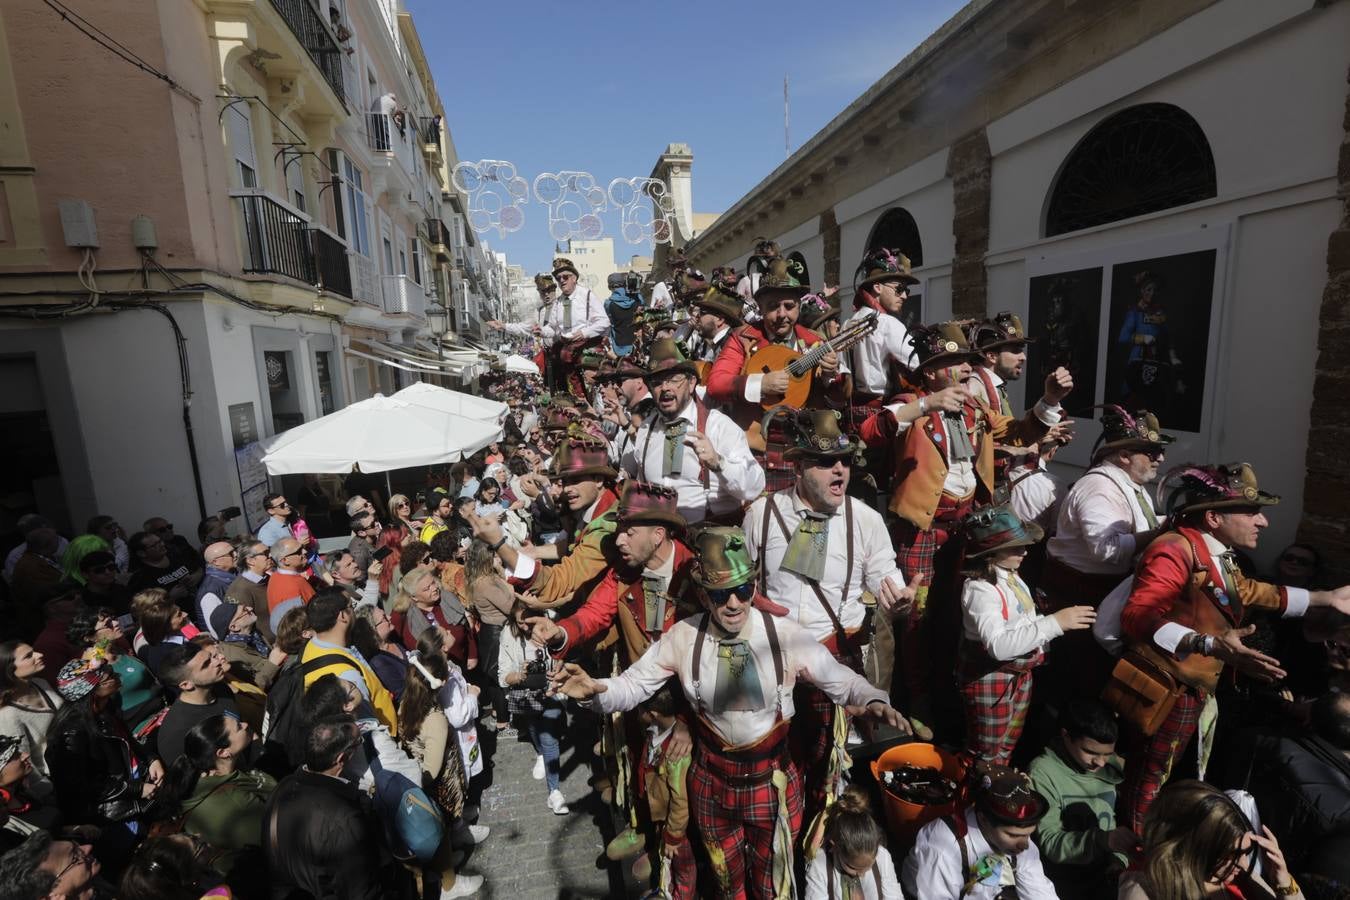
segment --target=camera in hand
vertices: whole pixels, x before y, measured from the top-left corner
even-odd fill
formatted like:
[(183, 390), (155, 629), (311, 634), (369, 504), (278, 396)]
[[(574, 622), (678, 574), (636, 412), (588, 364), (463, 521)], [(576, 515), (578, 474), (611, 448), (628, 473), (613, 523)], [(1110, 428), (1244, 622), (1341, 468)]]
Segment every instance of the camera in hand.
[(547, 661), (543, 658), (542, 651), (538, 651), (535, 659), (526, 661), (524, 678), (521, 686), (533, 690), (543, 690), (548, 684)]

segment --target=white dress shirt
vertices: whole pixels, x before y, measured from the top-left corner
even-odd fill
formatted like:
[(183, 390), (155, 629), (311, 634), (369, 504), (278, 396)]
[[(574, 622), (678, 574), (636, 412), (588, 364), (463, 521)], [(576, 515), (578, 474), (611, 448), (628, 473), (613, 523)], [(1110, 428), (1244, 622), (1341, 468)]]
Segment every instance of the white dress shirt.
[[(953, 831), (946, 821), (937, 819), (924, 826), (918, 834), (915, 845), (903, 865), (902, 882), (907, 896), (927, 900), (956, 900), (961, 894), (967, 875), (962, 870), (962, 856)], [(996, 884), (977, 883), (964, 896), (970, 900), (993, 900), (1006, 884), (1016, 883), (1019, 900), (1059, 900), (1056, 891), (1044, 873), (1037, 847), (1033, 840), (1026, 850), (1016, 855), (1015, 883), (1011, 867), (1005, 862), (1002, 868), (1002, 876)], [(963, 840), (966, 845), (969, 865), (973, 867), (985, 856), (1003, 857), (995, 853), (980, 829), (973, 808), (965, 811), (967, 832)]]
[(889, 364), (893, 361), (908, 369), (916, 368), (918, 361), (911, 338), (904, 324), (895, 316), (883, 313), (877, 316), (877, 328), (854, 347), (854, 389), (858, 392), (884, 397), (888, 394)]
[(1016, 659), (1041, 648), (1051, 640), (1063, 634), (1063, 630), (1052, 616), (1040, 616), (1036, 611), (1023, 609), (1012, 586), (1014, 578), (1027, 598), (1032, 598), (1031, 591), (1017, 573), (995, 566), (998, 585), (973, 577), (965, 579), (961, 601), (964, 637), (982, 645), (990, 656), (1004, 662)]
[[(699, 476), (700, 462), (693, 448), (685, 444), (681, 448), (680, 476), (662, 476), (665, 446), (665, 421), (659, 413), (641, 426), (620, 460), (621, 467), (631, 476), (677, 490), (679, 511), (690, 525), (701, 522), (709, 515), (721, 515), (737, 509), (759, 496), (765, 486), (765, 473), (750, 451), (744, 431), (727, 416), (716, 409), (709, 409), (703, 432), (721, 457), (721, 470), (708, 472), (708, 489), (704, 489)], [(689, 423), (689, 432), (697, 429), (697, 414), (692, 398), (677, 417)]]
[[(555, 301), (543, 309), (542, 330), (546, 345), (551, 345), (555, 340), (572, 341), (595, 338), (606, 334), (610, 326), (608, 316), (604, 308), (604, 299), (585, 286), (579, 284), (570, 296), (560, 294)], [(571, 304), (571, 329), (563, 331), (566, 320), (566, 307)]]
[(663, 281), (658, 281), (652, 289), (649, 308), (654, 309), (662, 309), (671, 307), (673, 304), (673, 298), (668, 285)]
[(759, 677), (765, 707), (755, 710), (733, 710), (717, 713), (711, 712), (719, 667), (717, 647), (721, 630), (710, 622), (701, 654), (698, 689), (693, 682), (693, 653), (698, 627), (707, 614), (698, 614), (679, 621), (620, 676), (600, 680), (608, 689), (588, 702), (593, 709), (605, 713), (630, 711), (658, 690), (675, 674), (688, 701), (731, 747), (752, 743), (764, 737), (777, 723), (779, 703), (785, 720), (793, 715), (792, 690), (799, 680), (815, 685), (840, 706), (862, 706), (874, 701), (888, 702), (886, 694), (869, 685), (866, 679), (834, 660), (827, 650), (812, 636), (789, 620), (775, 619), (774, 625), (781, 649), (785, 683), (776, 691), (772, 652), (763, 623), (764, 614), (752, 609), (737, 639), (746, 639)]
[[(905, 586), (898, 573), (895, 551), (881, 515), (864, 502), (852, 502), (854, 554), (853, 567), (846, 586), (844, 580), (847, 558), (847, 526), (842, 503), (829, 520), (825, 571), (820, 583), (820, 589), (846, 630), (856, 628), (863, 623), (865, 610), (860, 598), (864, 588), (875, 594), (879, 592), (883, 581), (890, 579), (898, 590)], [(768, 574), (766, 592), (768, 597), (789, 610), (788, 616), (818, 640), (828, 639), (834, 632), (832, 623), (808, 581), (798, 574), (781, 567), (789, 542), (808, 507), (795, 490), (779, 492), (756, 500), (748, 510), (743, 525), (751, 558), (764, 564)], [(768, 502), (775, 502), (787, 529), (786, 537), (767, 507)], [(766, 514), (769, 518), (767, 545), (760, 546)]]
[[(826, 900), (843, 897), (843, 876), (838, 868), (829, 865), (828, 853), (822, 848), (806, 867), (806, 877), (803, 900)], [(876, 880), (871, 870), (864, 872), (859, 880), (862, 900), (903, 900), (891, 856), (884, 844), (879, 844), (877, 850), (874, 868), (880, 877), (880, 893), (877, 889)], [(834, 889), (831, 896), (830, 881)]]
[(1016, 468), (1009, 473), (1012, 484), (1010, 504), (1015, 515), (1023, 522), (1033, 522), (1041, 527), (1048, 534), (1053, 531), (1056, 521), (1060, 499), (1064, 495), (1065, 489), (1062, 481), (1047, 469), (1044, 459), (1039, 459), (1034, 469)]
[(1111, 462), (1103, 462), (1093, 467), (1074, 484), (1060, 505), (1056, 529), (1047, 546), (1047, 554), (1077, 571), (1087, 574), (1127, 574), (1139, 548), (1136, 534), (1152, 528), (1136, 492), (1141, 493), (1149, 511), (1153, 509), (1147, 487), (1135, 483), (1123, 469)]

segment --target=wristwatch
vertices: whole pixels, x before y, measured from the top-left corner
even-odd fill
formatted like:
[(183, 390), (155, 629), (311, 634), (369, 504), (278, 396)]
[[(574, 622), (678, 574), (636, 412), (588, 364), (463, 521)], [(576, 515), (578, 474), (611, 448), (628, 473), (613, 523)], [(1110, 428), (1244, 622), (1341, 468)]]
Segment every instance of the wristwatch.
[(490, 546), (490, 550), (494, 552), (500, 549), (506, 542), (506, 535), (503, 533), (502, 537), (496, 542)]

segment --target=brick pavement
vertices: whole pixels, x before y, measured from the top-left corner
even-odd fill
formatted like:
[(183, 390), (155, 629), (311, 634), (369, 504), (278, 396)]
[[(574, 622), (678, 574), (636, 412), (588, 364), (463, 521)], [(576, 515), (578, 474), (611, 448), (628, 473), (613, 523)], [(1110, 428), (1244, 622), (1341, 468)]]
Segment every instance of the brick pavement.
[[(567, 816), (556, 816), (547, 808), (545, 784), (530, 777), (536, 754), (525, 735), (503, 738), (493, 753), (488, 736), (484, 752), (492, 752), (491, 784), (482, 792), (480, 822), (493, 830), (486, 842), (476, 849), (463, 871), (484, 875), (486, 884), (477, 896), (485, 900), (572, 900), (641, 896), (629, 883), (625, 885), (620, 868), (603, 857), (605, 841), (615, 834), (611, 813), (588, 783), (590, 748), (594, 738), (583, 733), (563, 744), (561, 789), (571, 808)], [(569, 719), (569, 735), (577, 732), (576, 717)]]

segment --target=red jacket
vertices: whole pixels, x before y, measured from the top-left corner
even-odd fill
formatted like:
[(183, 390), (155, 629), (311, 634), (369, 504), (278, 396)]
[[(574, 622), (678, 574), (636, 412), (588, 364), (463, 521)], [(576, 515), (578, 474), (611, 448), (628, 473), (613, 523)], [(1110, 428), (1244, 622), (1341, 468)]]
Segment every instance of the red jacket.
[[(744, 398), (748, 376), (745, 372), (746, 361), (758, 349), (772, 342), (758, 326), (745, 325), (731, 333), (734, 338), (727, 340), (708, 374), (706, 386), (706, 401), (713, 406), (726, 405), (730, 417), (739, 425), (746, 428), (762, 419), (765, 412), (759, 403), (751, 403)], [(816, 333), (797, 323), (794, 333), (803, 346), (811, 347), (823, 339)]]
[[(559, 655), (570, 655), (600, 636), (619, 620), (619, 631), (624, 641), (629, 664), (637, 660), (653, 641), (661, 636), (681, 617), (679, 606), (697, 607), (698, 602), (693, 593), (694, 584), (691, 578), (694, 554), (682, 541), (674, 540), (674, 558), (663, 625), (660, 633), (647, 632), (645, 598), (641, 572), (631, 581), (632, 572), (611, 567), (603, 579), (577, 611), (557, 623), (567, 633), (567, 642)], [(631, 616), (619, 616), (620, 596)]]
[(1212, 692), (1224, 663), (1195, 653), (1180, 661), (1153, 642), (1158, 629), (1171, 621), (1201, 633), (1215, 635), (1242, 624), (1247, 611), (1254, 608), (1285, 612), (1289, 601), (1286, 588), (1247, 578), (1238, 572), (1234, 577), (1238, 597), (1230, 597), (1224, 590), (1221, 566), (1210, 554), (1200, 531), (1184, 527), (1164, 534), (1149, 544), (1139, 559), (1131, 593), (1121, 614), (1122, 634), (1130, 644), (1148, 646), (1181, 681)]

